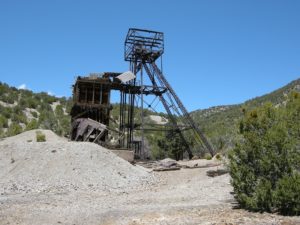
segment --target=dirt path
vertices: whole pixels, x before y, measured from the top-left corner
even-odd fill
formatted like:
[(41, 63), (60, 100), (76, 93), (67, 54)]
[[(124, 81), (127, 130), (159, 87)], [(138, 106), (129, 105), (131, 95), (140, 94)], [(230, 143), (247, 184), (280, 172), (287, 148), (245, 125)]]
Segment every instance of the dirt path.
[(78, 191), (51, 193), (24, 194), (4, 196), (0, 197), (0, 224), (74, 224), (78, 225), (89, 224), (203, 224), (300, 224), (300, 217), (285, 217), (268, 214), (250, 213), (243, 210), (233, 210), (232, 205), (233, 199), (230, 193), (231, 189), (228, 174), (213, 178), (207, 177), (205, 173), (207, 169), (181, 169), (183, 170), (166, 172), (159, 174), (161, 180), (150, 187), (137, 187), (130, 190), (115, 190), (104, 192), (88, 192)]
[(8, 195), (0, 198), (1, 206), (1, 210), (0, 217), (3, 224), (38, 224), (54, 224), (58, 223), (67, 224), (130, 224), (136, 221), (139, 225), (144, 219), (146, 224), (162, 216), (170, 216), (174, 219), (172, 215), (176, 212), (190, 211), (190, 209), (204, 208), (208, 205), (230, 205), (232, 198), (229, 193), (231, 188), (228, 184), (229, 180), (227, 175), (216, 178), (210, 178), (205, 175), (205, 169), (186, 169), (188, 170), (172, 171), (156, 175), (161, 177), (158, 183), (145, 187), (141, 186), (133, 188), (130, 190), (118, 190), (107, 192), (87, 192), (77, 191), (53, 193), (22, 194)]

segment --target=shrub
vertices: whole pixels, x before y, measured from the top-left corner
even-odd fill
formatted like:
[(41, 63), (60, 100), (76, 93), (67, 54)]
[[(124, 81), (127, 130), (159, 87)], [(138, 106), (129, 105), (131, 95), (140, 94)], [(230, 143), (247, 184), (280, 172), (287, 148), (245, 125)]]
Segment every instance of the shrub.
[(237, 143), (235, 148), (229, 153), (229, 168), (232, 179), (231, 182), (234, 189), (235, 197), (241, 206), (248, 209), (256, 211), (278, 211), (285, 214), (299, 215), (300, 195), (299, 175), (293, 175), (299, 169), (300, 161), (300, 148), (299, 133), (300, 123), (295, 123), (295, 121), (300, 121), (300, 116), (299, 112), (300, 106), (300, 101), (291, 96), (285, 108), (276, 108), (269, 104), (252, 111), (245, 114), (245, 118), (240, 122), (240, 132), (243, 136), (243, 140), (239, 143)]
[(12, 117), (11, 116), (13, 111), (12, 109), (8, 107), (4, 107), (0, 106), (1, 113), (4, 117), (8, 119)]
[(60, 119), (59, 120), (60, 126), (62, 131), (61, 135), (65, 136), (69, 134), (70, 132), (71, 127), (70, 124), (70, 118), (68, 116), (64, 116)]
[(36, 119), (32, 119), (28, 124), (27, 123), (26, 130), (30, 130), (37, 129), (39, 127), (38, 123)]
[(25, 99), (23, 98), (21, 98), (18, 103), (18, 105), (22, 110), (26, 108), (27, 107), (27, 103)]
[(0, 115), (0, 128), (8, 128), (8, 122), (7, 118), (3, 117), (5, 116)]
[(56, 116), (60, 116), (60, 117), (64, 115), (63, 109), (62, 105), (57, 105), (55, 109), (55, 114)]
[(213, 157), (209, 154), (207, 152), (204, 156), (205, 159), (207, 160), (211, 160), (212, 158)]
[(275, 189), (274, 196), (275, 206), (278, 208), (280, 213), (287, 215), (300, 215), (300, 175), (296, 173), (291, 176), (286, 175), (282, 178), (281, 178), (277, 184), (276, 191)]
[(6, 94), (2, 96), (1, 100), (9, 104), (14, 104), (14, 103), (17, 99), (17, 95), (13, 94)]
[(17, 123), (15, 123), (13, 122), (10, 126), (7, 131), (7, 136), (13, 136), (18, 134), (22, 132), (23, 131), (21, 126)]
[(40, 131), (36, 131), (36, 141), (39, 142), (45, 142), (46, 141), (46, 137), (45, 134), (44, 134)]
[(20, 112), (19, 112), (12, 114), (12, 118), (11, 118), (13, 122), (20, 123), (28, 124), (27, 123), (27, 119), (25, 115), (21, 110)]
[(220, 161), (222, 160), (222, 158), (221, 154), (216, 154), (215, 158)]
[(56, 131), (58, 127), (57, 120), (52, 110), (42, 110), (44, 111), (40, 111), (40, 114), (38, 122), (40, 124), (41, 128), (46, 129), (50, 129), (54, 131)]
[(162, 139), (158, 139), (157, 143), (160, 150), (158, 149), (156, 149), (160, 152), (156, 152), (157, 156), (158, 157), (165, 156), (163, 157), (168, 157), (172, 158), (176, 160), (181, 160), (183, 157), (183, 153), (185, 149), (186, 149), (185, 144), (178, 132), (174, 130), (171, 130), (165, 133), (167, 134)]
[(68, 100), (66, 104), (66, 113), (70, 114), (72, 106), (72, 101), (70, 100)]
[(27, 97), (23, 97), (23, 99), (25, 102), (25, 106), (29, 108), (33, 108), (36, 109), (38, 105), (39, 102), (36, 100), (31, 96)]
[(39, 117), (38, 116), (37, 112), (33, 111), (31, 111), (31, 115), (35, 118)]
[(4, 137), (5, 136), (4, 132), (2, 128), (0, 128), (0, 138)]

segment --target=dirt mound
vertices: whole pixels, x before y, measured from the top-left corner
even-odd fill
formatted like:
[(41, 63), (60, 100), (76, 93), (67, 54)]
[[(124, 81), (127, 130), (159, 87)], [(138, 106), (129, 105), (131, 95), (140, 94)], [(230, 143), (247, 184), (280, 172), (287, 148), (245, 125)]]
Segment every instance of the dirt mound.
[(139, 166), (134, 166), (114, 154), (107, 149), (92, 143), (69, 142), (65, 139), (59, 137), (50, 131), (43, 130), (42, 132), (46, 135), (46, 142), (35, 142), (35, 131), (31, 131), (0, 141), (0, 194), (39, 192), (63, 192), (72, 190), (105, 191), (120, 190), (150, 183), (155, 180), (154, 176), (146, 169)]
[(4, 139), (0, 141), (0, 144), (10, 144), (19, 143), (36, 142), (36, 132), (42, 132), (45, 136), (46, 138), (46, 142), (50, 142), (65, 141), (67, 142), (68, 141), (66, 138), (60, 137), (53, 132), (54, 131), (49, 130), (35, 129), (37, 130), (32, 130), (24, 132), (15, 136), (9, 137)]

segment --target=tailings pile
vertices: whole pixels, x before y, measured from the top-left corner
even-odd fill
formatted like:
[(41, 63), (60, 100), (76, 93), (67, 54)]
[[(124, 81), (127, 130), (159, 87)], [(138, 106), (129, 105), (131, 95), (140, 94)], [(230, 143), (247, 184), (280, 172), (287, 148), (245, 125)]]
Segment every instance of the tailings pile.
[(145, 188), (156, 180), (153, 174), (148, 170), (139, 166), (135, 166), (120, 158), (109, 150), (93, 143), (79, 142), (70, 142), (55, 135), (52, 131), (46, 130), (42, 130), (46, 137), (46, 142), (36, 142), (36, 130), (32, 130), (0, 141), (0, 194), (4, 195), (8, 194), (27, 193), (78, 191), (116, 191), (122, 191), (139, 187)]

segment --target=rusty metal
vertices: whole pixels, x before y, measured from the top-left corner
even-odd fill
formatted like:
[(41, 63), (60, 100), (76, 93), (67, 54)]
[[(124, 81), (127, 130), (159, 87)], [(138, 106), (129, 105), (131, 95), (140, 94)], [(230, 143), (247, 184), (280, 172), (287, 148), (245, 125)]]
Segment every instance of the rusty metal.
[[(153, 86), (159, 86), (168, 90), (163, 93), (159, 97), (174, 127), (174, 130), (178, 131), (188, 153), (190, 158), (193, 158), (192, 150), (187, 141), (186, 134), (177, 126), (180, 124), (188, 125), (194, 134), (199, 145), (198, 148), (205, 149), (212, 155), (214, 155), (214, 151), (212, 146), (199, 127), (194, 121), (175, 92), (163, 74), (161, 69), (155, 63), (160, 59), (162, 65), (162, 56), (164, 52), (164, 34), (160, 32), (140, 29), (130, 28), (125, 39), (125, 48), (124, 55), (125, 61), (129, 61), (132, 68), (139, 68), (139, 70), (132, 70), (136, 76), (138, 71), (143, 81), (143, 70), (144, 68)], [(143, 134), (144, 129), (142, 125), (141, 129)]]
[[(71, 111), (72, 124), (71, 139), (77, 141), (92, 141), (105, 146), (109, 146), (111, 132), (118, 135), (115, 139), (118, 144), (113, 146), (115, 147), (135, 150), (135, 156), (143, 159), (147, 157), (144, 150), (145, 144), (144, 131), (149, 131), (157, 129), (156, 127), (148, 128), (144, 120), (144, 102), (146, 102), (144, 97), (149, 95), (159, 99), (166, 111), (169, 119), (172, 125), (164, 128), (164, 130), (171, 129), (178, 132), (183, 141), (185, 150), (188, 152), (189, 158), (193, 157), (192, 148), (187, 140), (187, 135), (186, 130), (190, 129), (196, 137), (200, 148), (208, 150), (213, 155), (214, 151), (211, 145), (199, 127), (193, 120), (176, 93), (163, 74), (162, 69), (162, 56), (164, 52), (164, 34), (161, 32), (130, 28), (125, 39), (124, 52), (124, 59), (129, 62), (129, 70), (132, 72), (120, 73), (111, 72), (99, 73), (95, 73), (85, 77), (78, 77), (73, 87), (73, 105)], [(110, 102), (110, 95), (112, 90), (117, 90), (120, 94), (120, 101), (119, 124), (118, 131), (111, 131), (110, 126), (112, 105)], [(141, 124), (136, 124), (135, 119), (135, 108), (140, 106), (141, 116)], [(135, 139), (134, 134), (137, 130), (141, 131), (142, 136), (139, 140)], [(160, 69), (155, 62), (160, 60), (161, 64)], [(151, 104), (146, 104), (151, 108)]]
[(89, 118), (77, 118), (79, 119), (75, 119), (72, 123), (72, 129), (71, 133), (72, 135), (71, 139), (77, 141), (88, 141), (96, 143), (101, 143), (101, 140), (104, 141), (102, 137), (104, 137), (108, 130), (107, 129), (106, 125), (103, 124)]
[[(79, 76), (73, 86), (73, 105), (70, 112), (72, 125), (71, 128), (71, 140), (78, 141), (89, 141), (96, 140), (95, 142), (107, 147), (112, 146), (115, 148), (128, 149), (132, 149), (136, 151), (138, 157), (141, 144), (134, 140), (134, 130), (138, 125), (134, 122), (135, 95), (147, 94), (148, 95), (160, 96), (167, 91), (166, 89), (158, 86), (144, 85), (145, 86), (136, 85), (135, 80), (129, 82), (123, 83), (121, 81), (118, 77), (121, 73), (104, 72), (106, 73), (92, 74), (84, 77)], [(112, 105), (110, 101), (111, 90), (116, 90), (120, 92), (120, 110), (119, 131), (114, 131), (109, 128), (111, 118), (110, 113), (112, 109)], [(113, 131), (115, 137), (119, 144), (114, 144), (109, 143), (109, 136)], [(99, 127), (105, 127), (105, 132), (100, 132)]]

